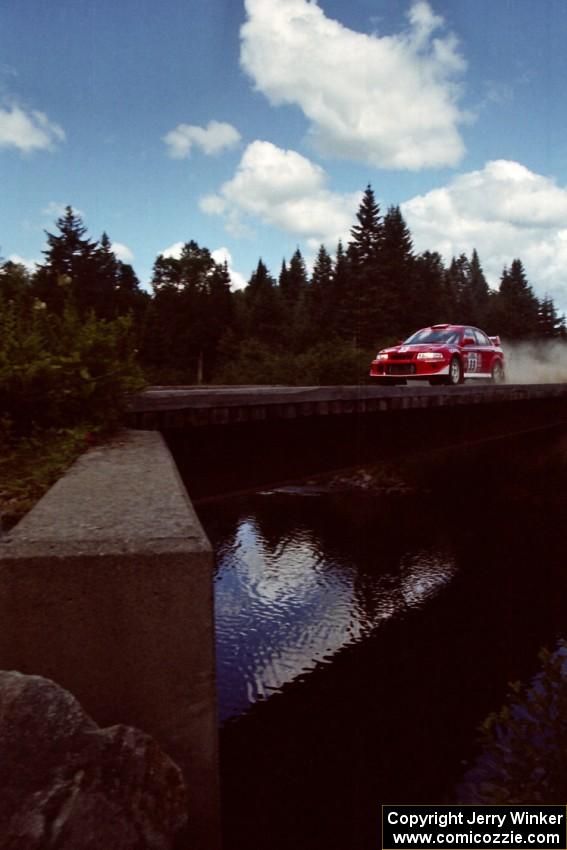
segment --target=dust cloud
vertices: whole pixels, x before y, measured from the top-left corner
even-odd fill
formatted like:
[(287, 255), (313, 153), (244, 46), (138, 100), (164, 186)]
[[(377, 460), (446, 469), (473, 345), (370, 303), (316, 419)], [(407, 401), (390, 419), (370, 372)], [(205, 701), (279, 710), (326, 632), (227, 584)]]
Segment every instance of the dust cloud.
[(567, 382), (567, 341), (542, 341), (528, 342), (503, 342), (502, 346), (505, 356), (506, 382), (510, 384), (527, 384), (558, 383)]

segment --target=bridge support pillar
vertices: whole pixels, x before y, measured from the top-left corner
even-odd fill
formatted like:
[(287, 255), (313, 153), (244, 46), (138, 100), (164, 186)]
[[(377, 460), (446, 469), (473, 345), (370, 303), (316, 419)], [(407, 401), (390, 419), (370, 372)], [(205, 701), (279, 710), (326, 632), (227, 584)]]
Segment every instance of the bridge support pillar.
[(218, 787), (212, 579), (213, 555), (163, 439), (157, 432), (126, 432), (110, 444), (89, 450), (0, 544), (0, 667), (51, 678), (73, 693), (96, 722), (103, 726), (119, 723), (135, 726), (152, 735), (185, 772), (190, 801), (188, 847), (210, 850), (219, 848)]

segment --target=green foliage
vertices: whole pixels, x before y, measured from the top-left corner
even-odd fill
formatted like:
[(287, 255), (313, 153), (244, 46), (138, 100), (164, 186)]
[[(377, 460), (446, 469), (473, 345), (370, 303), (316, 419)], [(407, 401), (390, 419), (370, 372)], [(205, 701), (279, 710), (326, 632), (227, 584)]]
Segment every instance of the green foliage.
[[(550, 297), (538, 300), (528, 282), (521, 261), (516, 259), (503, 272), (499, 290), (489, 290), (477, 252), (453, 258), (447, 268), (439, 253), (414, 254), (412, 238), (399, 207), (391, 206), (383, 216), (370, 184), (363, 192), (347, 246), (339, 242), (334, 257), (321, 245), (310, 275), (299, 247), (282, 266), (277, 282), (261, 259), (244, 290), (232, 292), (228, 265), (215, 262), (209, 249), (187, 240), (178, 257), (158, 256), (152, 273), (153, 295), (142, 290), (131, 266), (119, 261), (105, 232), (98, 242), (90, 239), (81, 218), (69, 206), (56, 222), (56, 232), (48, 234), (44, 260), (32, 273), (16, 263), (0, 263), (0, 332), (0, 401), (7, 399), (0, 421), (5, 432), (13, 420), (21, 430), (26, 419), (51, 423), (69, 415), (72, 422), (86, 406), (101, 407), (105, 392), (112, 394), (112, 384), (102, 377), (120, 369), (110, 352), (138, 347), (146, 377), (154, 382), (193, 384), (218, 380), (231, 383), (356, 383), (365, 379), (369, 361), (381, 345), (394, 343), (421, 327), (441, 322), (472, 324), (504, 339), (567, 338), (564, 316), (559, 316)], [(84, 323), (84, 330), (71, 329), (70, 303)], [(127, 375), (133, 364), (125, 361), (122, 365)], [(94, 359), (101, 358), (98, 372)]]
[(30, 437), (24, 438), (3, 447), (0, 457), (0, 527), (8, 528), (15, 524), (41, 497), (49, 488), (69, 467), (82, 452), (99, 439), (96, 431), (86, 425), (70, 429), (51, 429), (40, 431)]
[(31, 284), (30, 275), (26, 268), (22, 265), (11, 261), (6, 261), (0, 268), (0, 299), (26, 301), (30, 300)]
[(343, 344), (336, 342), (321, 342), (296, 358), (296, 366), (298, 374), (297, 385), (305, 382), (309, 385), (351, 385), (363, 383), (367, 380), (369, 360), (374, 356), (374, 352), (358, 349), (348, 344)]
[(253, 339), (241, 342), (236, 350), (233, 358), (227, 359), (215, 375), (215, 382), (223, 384), (258, 384), (299, 386), (304, 385), (322, 385), (357, 384), (363, 382), (366, 378), (371, 357), (370, 352), (357, 349), (348, 344), (337, 342), (320, 343), (299, 354), (292, 354), (275, 347), (267, 345)]
[(100, 318), (110, 319), (130, 311), (140, 316), (146, 306), (147, 296), (140, 288), (132, 267), (119, 261), (112, 250), (111, 242), (107, 234), (103, 233), (100, 242), (92, 241), (86, 237), (87, 230), (80, 217), (68, 206), (64, 214), (56, 222), (58, 234), (46, 233), (48, 246), (44, 252), (45, 260), (38, 268), (33, 279), (31, 289), (32, 295), (46, 304), (50, 311), (61, 313), (71, 297), (80, 315), (84, 316), (93, 311)]
[(497, 309), (503, 328), (502, 335), (509, 339), (523, 339), (536, 336), (538, 332), (539, 310), (539, 302), (527, 280), (523, 266), (519, 259), (514, 259), (509, 269), (505, 268), (501, 277)]
[(126, 394), (140, 388), (144, 382), (135, 361), (132, 324), (130, 317), (121, 317), (109, 322), (97, 319), (92, 313), (81, 319), (76, 309), (68, 302), (60, 315), (48, 311), (42, 302), (36, 301), (29, 306), (19, 301), (1, 299), (0, 304), (0, 408), (2, 415), (0, 422), (4, 437), (33, 433), (35, 428), (64, 427), (84, 422), (111, 425), (118, 421), (124, 408)]
[(232, 321), (234, 304), (230, 291), (230, 278), (226, 264), (216, 264), (207, 248), (202, 248), (193, 240), (184, 244), (179, 258), (159, 256), (155, 262), (152, 283), (154, 295), (148, 311), (141, 352), (144, 365), (152, 372), (166, 373), (181, 370), (191, 376), (189, 383), (201, 383), (203, 379), (208, 380), (215, 366), (218, 343)]
[(466, 775), (458, 793), (460, 802), (479, 804), (513, 804), (564, 803), (567, 798), (567, 644), (562, 640), (554, 653), (544, 650), (540, 653), (541, 668), (529, 686), (512, 685), (508, 703), (498, 712), (490, 715), (481, 727), (481, 753), (475, 765)]
[(280, 279), (280, 289), (283, 300), (292, 309), (296, 306), (307, 289), (308, 285), (308, 277), (305, 263), (299, 248), (294, 253), (286, 270)]
[(383, 228), (379, 206), (376, 201), (372, 187), (368, 185), (361, 200), (356, 216), (358, 223), (351, 228), (350, 254), (354, 266), (358, 268), (368, 268), (373, 266), (378, 262), (383, 238)]
[(383, 275), (380, 261), (383, 245), (383, 224), (380, 210), (371, 187), (367, 185), (356, 216), (358, 223), (351, 228), (351, 238), (347, 250), (347, 285), (344, 293), (348, 314), (346, 318), (346, 334), (343, 338), (347, 339), (357, 346), (369, 346), (376, 335), (382, 332), (385, 324), (390, 323), (394, 312), (389, 290)]
[(539, 335), (544, 338), (557, 338), (564, 339), (567, 335), (567, 330), (564, 316), (558, 316), (557, 312), (552, 299), (547, 295), (539, 302), (538, 319), (538, 325)]

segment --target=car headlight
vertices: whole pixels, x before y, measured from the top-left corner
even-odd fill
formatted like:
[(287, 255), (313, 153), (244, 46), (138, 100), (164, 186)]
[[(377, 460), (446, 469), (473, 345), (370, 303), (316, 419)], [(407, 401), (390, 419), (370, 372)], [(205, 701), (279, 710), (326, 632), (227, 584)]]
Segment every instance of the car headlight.
[(444, 355), (440, 352), (421, 352), (417, 354), (417, 359), (429, 361), (438, 361), (444, 359)]
[(378, 353), (376, 357), (376, 359), (382, 361), (387, 360), (389, 355), (386, 353)]

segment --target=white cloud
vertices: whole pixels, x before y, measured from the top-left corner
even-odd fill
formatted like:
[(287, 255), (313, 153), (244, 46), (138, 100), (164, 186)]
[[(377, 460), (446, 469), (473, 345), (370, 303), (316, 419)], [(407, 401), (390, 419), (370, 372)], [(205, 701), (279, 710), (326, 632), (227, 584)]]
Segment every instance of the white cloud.
[[(55, 219), (65, 216), (67, 205), (59, 202), (52, 201), (41, 211), (42, 215)], [(74, 215), (84, 219), (85, 213), (81, 210), (73, 206), (72, 207)]]
[(206, 155), (215, 155), (226, 149), (233, 147), (240, 141), (240, 133), (230, 124), (213, 120), (204, 128), (194, 125), (180, 124), (164, 136), (163, 140), (167, 146), (169, 156), (176, 159), (183, 159), (188, 158), (194, 145), (201, 149)]
[(231, 281), (231, 290), (245, 289), (247, 282), (244, 276), (232, 268), (233, 259), (229, 250), (224, 246), (212, 251), (211, 255), (215, 262), (219, 264), (227, 263), (229, 273)]
[(134, 259), (134, 255), (132, 251), (125, 245), (121, 243), (117, 242), (112, 242), (111, 247), (113, 252), (119, 261), (126, 263), (131, 263)]
[(65, 140), (65, 134), (62, 128), (50, 121), (44, 113), (35, 110), (27, 111), (17, 105), (12, 105), (5, 108), (0, 107), (0, 148), (15, 148), (26, 154), (35, 150), (53, 150), (57, 143)]
[(180, 259), (183, 247), (184, 247), (185, 243), (180, 241), (173, 244), (160, 253), (165, 258)]
[(212, 194), (214, 195), (207, 195), (200, 199), (199, 205), (202, 211), (208, 214), (215, 215), (219, 215), (226, 211), (226, 203), (220, 196)]
[(221, 186), (218, 194), (202, 198), (200, 204), (202, 211), (224, 215), (231, 233), (246, 226), (243, 216), (249, 216), (316, 244), (325, 243), (336, 245), (338, 239), (347, 237), (360, 199), (360, 193), (346, 194), (335, 193), (326, 188), (326, 175), (323, 169), (295, 151), (281, 149), (266, 141), (256, 141), (247, 146), (233, 178)]
[(12, 254), (8, 257), (8, 261), (25, 267), (27, 271), (31, 274), (35, 273), (37, 265), (41, 262), (38, 260), (33, 260), (24, 258), (17, 254)]
[(445, 23), (424, 0), (412, 3), (408, 15), (409, 26), (405, 31), (392, 35), (365, 34), (356, 32), (327, 17), (317, 3), (306, 0), (246, 0), (247, 21), (241, 28), (241, 65), (272, 105), (296, 104), (310, 122), (309, 135), (318, 150), (324, 153), (363, 161), (378, 167), (415, 170), (457, 164), (463, 155), (464, 146), (457, 127), (469, 117), (458, 108), (460, 89), (456, 82), (466, 67), (454, 35), (436, 35)]
[[(223, 246), (212, 251), (211, 256), (216, 263), (223, 264), (226, 260), (231, 281), (231, 286), (232, 290), (242, 289), (247, 285), (247, 281), (242, 274), (232, 268), (233, 259), (229, 249)], [(173, 244), (160, 253), (166, 258), (180, 259), (183, 248), (186, 243), (180, 241)]]
[(403, 203), (401, 209), (411, 231), (417, 250), (438, 250), (447, 262), (464, 251), (469, 256), (476, 247), (483, 267), (492, 286), (497, 286), (503, 267), (519, 257), (525, 266), (528, 278), (538, 297), (548, 292), (561, 310), (567, 309), (567, 187), (560, 187), (552, 179), (533, 172), (518, 162), (498, 160), (489, 162), (482, 169), (458, 176), (447, 185)]

